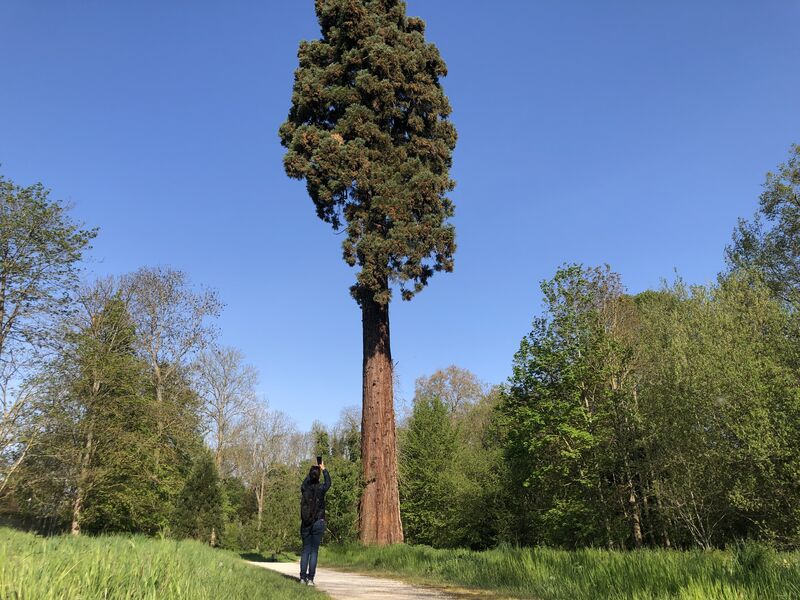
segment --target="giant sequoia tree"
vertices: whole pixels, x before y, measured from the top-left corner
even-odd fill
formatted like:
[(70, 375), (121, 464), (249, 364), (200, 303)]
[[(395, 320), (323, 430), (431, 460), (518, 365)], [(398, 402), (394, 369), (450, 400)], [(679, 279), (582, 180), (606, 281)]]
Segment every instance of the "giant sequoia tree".
[(449, 174), (457, 133), (448, 119), (451, 109), (440, 82), (447, 69), (436, 47), (424, 40), (424, 21), (405, 15), (405, 3), (398, 0), (316, 0), (316, 11), (321, 27), (322, 39), (301, 43), (289, 117), (280, 130), (281, 142), (287, 149), (284, 162), (288, 176), (305, 180), (319, 217), (338, 230), (344, 228), (348, 234), (342, 245), (345, 262), (361, 268), (350, 291), (362, 310), (363, 336), (363, 387), (362, 452), (365, 486), (360, 509), (360, 537), (364, 543), (390, 543), (403, 541), (399, 510), (388, 308), (393, 288), (398, 288), (405, 301), (421, 291), (435, 271), (453, 270), (454, 228), (447, 221), (453, 214), (453, 205), (446, 195), (455, 185)]

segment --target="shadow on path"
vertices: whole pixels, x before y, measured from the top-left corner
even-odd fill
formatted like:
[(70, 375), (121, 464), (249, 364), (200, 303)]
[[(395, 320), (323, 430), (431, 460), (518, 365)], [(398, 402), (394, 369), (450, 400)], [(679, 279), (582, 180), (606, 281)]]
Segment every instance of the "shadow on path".
[(287, 554), (273, 554), (268, 557), (260, 553), (250, 552), (240, 553), (239, 556), (243, 559), (249, 562), (260, 563), (294, 562), (295, 558)]

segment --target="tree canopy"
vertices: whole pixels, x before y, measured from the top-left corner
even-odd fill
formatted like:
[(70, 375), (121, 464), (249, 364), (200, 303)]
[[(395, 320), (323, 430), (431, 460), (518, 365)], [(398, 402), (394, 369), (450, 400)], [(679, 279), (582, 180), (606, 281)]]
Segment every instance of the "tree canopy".
[(764, 189), (759, 199), (759, 208), (750, 222), (741, 218), (734, 234), (732, 243), (727, 250), (728, 264), (735, 269), (750, 268), (758, 271), (773, 291), (781, 298), (796, 305), (800, 302), (800, 208), (800, 145), (795, 144), (791, 148), (788, 160), (779, 166), (777, 172), (767, 174)]
[(316, 11), (321, 27), (322, 39), (300, 43), (290, 114), (280, 129), (281, 142), (287, 149), (284, 162), (288, 176), (306, 181), (308, 192), (316, 206), (318, 216), (337, 230), (344, 226), (348, 234), (342, 245), (347, 264), (361, 267), (352, 291), (358, 301), (364, 292), (383, 305), (391, 299), (390, 283), (400, 284), (404, 300), (421, 290), (435, 271), (452, 271), (455, 246), (455, 228), (447, 222), (455, 210), (447, 194), (455, 185), (449, 174), (457, 133), (449, 118), (452, 109), (439, 81), (448, 72), (436, 46), (425, 41), (423, 20), (405, 16), (405, 3), (397, 0), (316, 0)]

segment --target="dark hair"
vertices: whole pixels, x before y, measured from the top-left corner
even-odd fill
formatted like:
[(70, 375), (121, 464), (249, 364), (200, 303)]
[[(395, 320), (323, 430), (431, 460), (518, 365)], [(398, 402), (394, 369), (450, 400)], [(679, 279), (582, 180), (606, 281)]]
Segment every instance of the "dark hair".
[(309, 473), (309, 477), (311, 484), (315, 484), (319, 483), (321, 470), (319, 466), (311, 466)]

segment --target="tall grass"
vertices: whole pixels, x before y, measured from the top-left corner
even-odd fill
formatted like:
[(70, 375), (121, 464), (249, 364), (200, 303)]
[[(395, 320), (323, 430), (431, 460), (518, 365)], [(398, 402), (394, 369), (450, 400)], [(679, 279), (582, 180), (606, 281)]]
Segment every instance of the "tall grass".
[(135, 536), (67, 537), (44, 538), (0, 527), (0, 600), (87, 600), (102, 599), (125, 600), (148, 600), (307, 599), (325, 597), (312, 589), (306, 588), (277, 574), (245, 563), (235, 554), (210, 548), (197, 542), (161, 540)]
[(745, 544), (731, 551), (685, 551), (647, 550), (632, 552), (618, 552), (590, 549), (571, 552), (544, 548), (522, 549), (506, 547), (482, 552), (463, 550), (438, 550), (427, 547), (399, 545), (382, 548), (367, 548), (356, 546), (324, 548), (321, 559), (323, 565), (389, 573), (420, 581), (494, 590), (504, 595), (545, 600), (654, 600), (669, 599), (692, 600), (800, 600), (800, 553), (780, 554), (760, 545)]

